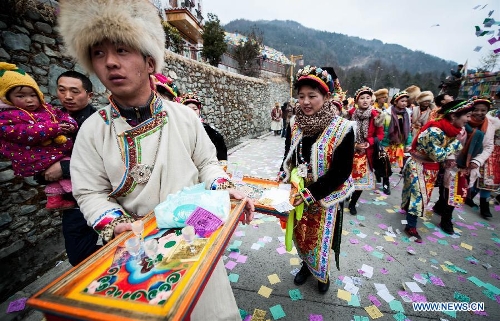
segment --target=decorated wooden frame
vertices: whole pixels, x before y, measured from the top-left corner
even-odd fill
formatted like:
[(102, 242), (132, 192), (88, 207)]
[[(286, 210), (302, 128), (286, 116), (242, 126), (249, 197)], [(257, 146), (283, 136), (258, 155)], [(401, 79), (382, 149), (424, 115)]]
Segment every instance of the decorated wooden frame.
[[(279, 218), (284, 218), (288, 217), (288, 213), (283, 213), (278, 211), (272, 206), (259, 203), (259, 199), (261, 198), (263, 192), (267, 189), (275, 188), (279, 188), (280, 182), (272, 180), (260, 178), (249, 176), (243, 176), (242, 181), (235, 183), (237, 189), (244, 193), (248, 197), (254, 200), (255, 204), (255, 211), (261, 213), (270, 215), (275, 216)], [(290, 203), (293, 204), (293, 194), (297, 193), (297, 189), (292, 185), (290, 193)]]
[[(132, 257), (121, 256), (121, 252), (129, 254), (123, 249), (125, 241), (135, 235), (131, 232), (123, 233), (87, 259), (51, 283), (28, 300), (27, 305), (44, 312), (47, 320), (161, 320), (189, 320), (190, 315), (212, 272), (225, 249), (242, 215), (246, 202), (242, 200), (231, 200), (231, 213), (226, 223), (209, 237), (203, 240), (197, 260), (166, 260), (159, 255), (158, 260), (162, 262), (156, 265), (144, 255), (140, 260)], [(149, 238), (158, 238), (181, 245), (182, 241), (177, 237), (181, 233), (170, 230), (157, 228), (154, 212), (144, 218), (145, 226), (144, 230), (145, 240)], [(174, 253), (175, 244), (164, 243), (164, 247), (171, 246)], [(140, 271), (134, 270), (134, 267), (141, 267)], [(149, 288), (136, 290), (142, 286)], [(163, 295), (159, 296), (160, 291)]]

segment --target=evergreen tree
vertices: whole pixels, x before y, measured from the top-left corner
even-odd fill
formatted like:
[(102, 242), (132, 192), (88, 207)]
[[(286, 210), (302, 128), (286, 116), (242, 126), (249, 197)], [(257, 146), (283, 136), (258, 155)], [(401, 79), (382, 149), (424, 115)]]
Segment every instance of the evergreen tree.
[(203, 47), (201, 55), (208, 61), (208, 63), (214, 66), (217, 66), (221, 60), (222, 55), (226, 52), (227, 48), (227, 43), (224, 41), (225, 37), (224, 29), (220, 26), (220, 21), (216, 15), (208, 12), (208, 20), (204, 26), (204, 31), (202, 36), (203, 40)]
[(239, 68), (240, 73), (247, 76), (254, 77), (258, 77), (260, 74), (260, 63), (261, 49), (263, 44), (263, 40), (262, 33), (255, 28), (247, 35), (247, 41), (240, 41), (239, 45), (234, 49), (234, 59), (238, 62)]

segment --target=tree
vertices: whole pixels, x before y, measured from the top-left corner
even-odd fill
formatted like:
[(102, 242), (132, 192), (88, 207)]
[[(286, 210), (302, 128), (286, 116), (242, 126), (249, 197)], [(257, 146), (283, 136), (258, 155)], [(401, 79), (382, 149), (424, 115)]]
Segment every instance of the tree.
[(176, 28), (172, 26), (166, 21), (162, 21), (162, 25), (165, 32), (166, 40), (166, 47), (172, 51), (179, 54), (182, 54), (184, 43), (184, 42), (180, 33)]
[(260, 74), (260, 61), (261, 51), (263, 40), (262, 33), (255, 28), (254, 27), (248, 36), (247, 34), (247, 41), (241, 41), (238, 45), (234, 50), (235, 59), (238, 63), (240, 73), (247, 76), (254, 77), (258, 77)]
[(208, 20), (204, 26), (204, 31), (202, 36), (203, 40), (203, 47), (201, 55), (208, 61), (208, 63), (214, 66), (217, 66), (221, 60), (222, 55), (226, 52), (227, 48), (227, 43), (224, 41), (225, 37), (224, 29), (220, 26), (220, 21), (216, 15), (208, 12)]
[(498, 57), (500, 56), (492, 51), (487, 55), (482, 57), (479, 62), (481, 66), (477, 69), (484, 71), (489, 71), (493, 72), (498, 63)]

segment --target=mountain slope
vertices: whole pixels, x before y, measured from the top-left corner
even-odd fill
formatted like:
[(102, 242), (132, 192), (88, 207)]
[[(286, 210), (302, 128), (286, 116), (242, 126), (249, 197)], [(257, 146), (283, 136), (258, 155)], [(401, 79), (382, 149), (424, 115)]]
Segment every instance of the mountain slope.
[(254, 26), (264, 33), (264, 44), (281, 51), (288, 56), (292, 54), (297, 55), (303, 54), (305, 64), (339, 66), (345, 69), (356, 67), (364, 67), (379, 60), (384, 65), (394, 65), (397, 69), (411, 73), (440, 72), (449, 72), (450, 68), (455, 68), (457, 64), (419, 51), (414, 51), (396, 44), (385, 44), (378, 40), (367, 40), (342, 34), (307, 28), (294, 21), (281, 21), (277, 20), (269, 21), (264, 20), (254, 21), (239, 19), (230, 22), (224, 26), (226, 31), (231, 32), (248, 33)]

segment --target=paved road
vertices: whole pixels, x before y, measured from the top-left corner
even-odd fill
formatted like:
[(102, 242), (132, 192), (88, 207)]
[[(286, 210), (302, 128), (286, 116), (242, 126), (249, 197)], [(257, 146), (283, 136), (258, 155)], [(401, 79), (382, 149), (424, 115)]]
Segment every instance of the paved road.
[[(500, 291), (496, 300), (492, 291), (499, 291), (500, 283), (500, 246), (497, 231), (500, 221), (500, 213), (491, 205), (494, 218), (488, 221), (481, 218), (478, 212), (467, 207), (456, 212), (455, 219), (462, 235), (453, 237), (443, 235), (433, 226), (439, 224), (439, 217), (435, 216), (424, 224), (419, 220), (420, 232), (425, 242), (421, 244), (410, 242), (404, 234), (397, 234), (405, 228), (400, 221), (406, 217), (398, 213), (402, 181), (387, 198), (381, 194), (364, 192), (359, 202), (358, 216), (351, 216), (347, 209), (344, 218), (341, 262), (339, 272), (332, 264), (331, 271), (332, 284), (329, 292), (324, 295), (318, 294), (316, 281), (310, 278), (306, 284), (298, 287), (294, 285), (292, 272), (301, 266), (296, 265), (298, 256), (290, 253), (279, 254), (284, 234), (274, 217), (261, 215), (249, 226), (240, 226), (233, 237), (233, 241), (241, 241), (239, 255), (247, 257), (245, 263), (237, 263), (228, 273), (233, 280), (232, 285), (239, 308), (252, 315), (257, 308), (266, 312), (265, 320), (278, 319), (279, 313), (273, 317), (271, 310), (283, 311), (286, 316), (279, 320), (368, 320), (363, 318), (369, 316), (365, 308), (373, 305), (371, 297), (383, 315), (379, 320), (411, 320), (452, 320), (456, 317), (441, 312), (414, 312), (411, 303), (405, 303), (401, 296), (404, 282), (415, 282), (423, 292), (406, 293), (417, 300), (423, 296), (428, 301), (451, 302), (470, 299), (470, 302), (484, 302), (487, 317), (467, 312), (457, 312), (456, 320), (500, 320)], [(284, 139), (270, 135), (259, 139), (250, 140), (248, 144), (229, 155), (229, 162), (247, 175), (274, 178), (283, 156)], [(354, 277), (359, 289), (357, 299), (347, 301), (338, 297), (346, 285), (342, 280), (348, 281)], [(387, 300), (394, 299), (391, 305), (378, 294), (374, 284), (386, 285), (388, 292)], [(422, 284), (413, 279), (416, 274), (432, 277), (437, 285), (429, 282)], [(358, 273), (364, 264), (373, 267), (373, 276), (369, 278)], [(397, 237), (386, 240), (385, 233), (391, 226)], [(257, 293), (264, 286), (272, 291), (268, 298)], [(292, 300), (290, 293), (295, 294), (299, 290), (303, 300)], [(224, 262), (237, 262), (237, 255), (233, 254)], [(392, 184), (397, 184), (400, 178), (397, 173), (391, 178)], [(476, 279), (483, 282), (483, 286), (477, 286), (472, 280)], [(263, 245), (258, 249), (252, 249), (255, 243)], [(399, 308), (405, 311), (395, 317)], [(409, 254), (408, 249), (413, 249), (415, 254)], [(274, 281), (272, 275), (278, 276)]]
[[(232, 254), (228, 249), (224, 261), (229, 267), (234, 266), (228, 272), (238, 306), (247, 313), (253, 314), (256, 309), (265, 311), (265, 318), (258, 320), (371, 320), (365, 308), (376, 304), (383, 315), (379, 320), (414, 320), (452, 320), (456, 317), (440, 312), (415, 312), (411, 304), (403, 301), (404, 282), (416, 282), (423, 292), (408, 291), (408, 296), (416, 300), (425, 297), (427, 301), (444, 302), (467, 300), (484, 303), (487, 317), (467, 312), (457, 312), (456, 320), (500, 320), (500, 298), (494, 296), (500, 286), (500, 242), (497, 230), (500, 222), (500, 213), (491, 205), (494, 218), (488, 221), (481, 219), (477, 211), (466, 208), (456, 212), (455, 218), (457, 227), (461, 229), (461, 235), (453, 237), (440, 235), (439, 229), (432, 227), (439, 223), (439, 217), (434, 217), (426, 223), (426, 228), (420, 219), (419, 224), (425, 243), (419, 244), (410, 241), (402, 234), (397, 233), (405, 228), (400, 222), (405, 217), (398, 213), (401, 189), (401, 183), (393, 189), (392, 195), (386, 198), (382, 194), (364, 192), (361, 197), (357, 216), (351, 216), (347, 210), (344, 219), (341, 263), (339, 272), (332, 265), (331, 274), (332, 284), (327, 294), (321, 295), (317, 292), (317, 284), (311, 277), (306, 284), (299, 287), (294, 285), (292, 272), (299, 268), (297, 255), (277, 252), (282, 246), (284, 234), (275, 218), (258, 214), (252, 225), (238, 227), (231, 244), (240, 240), (239, 253)], [(229, 155), (230, 169), (235, 167), (248, 175), (274, 179), (283, 155), (284, 139), (272, 135), (247, 141)], [(34, 284), (20, 292), (21, 296), (31, 294), (69, 267), (65, 261), (63, 264)], [(350, 277), (359, 289), (357, 297), (342, 291), (350, 300), (339, 298), (339, 290), (344, 290)], [(412, 280), (416, 274), (433, 279), (434, 283), (421, 284)], [(373, 267), (373, 277), (358, 272), (364, 264)], [(384, 238), (390, 226), (398, 235), (393, 240)], [(24, 320), (41, 320), (40, 313), (30, 313)], [(388, 291), (379, 293), (374, 284), (385, 285)], [(271, 293), (266, 298), (258, 293), (261, 288)], [(0, 320), (13, 319), (10, 315), (0, 314)], [(399, 176), (395, 173), (391, 179), (394, 185), (398, 182)], [(290, 290), (295, 298), (298, 294), (303, 299), (292, 301)], [(398, 309), (403, 309), (403, 313), (395, 316)], [(4, 302), (0, 313), (4, 313), (6, 306)], [(407, 249), (413, 249), (415, 254), (409, 254)], [(281, 308), (285, 316), (280, 318)]]

